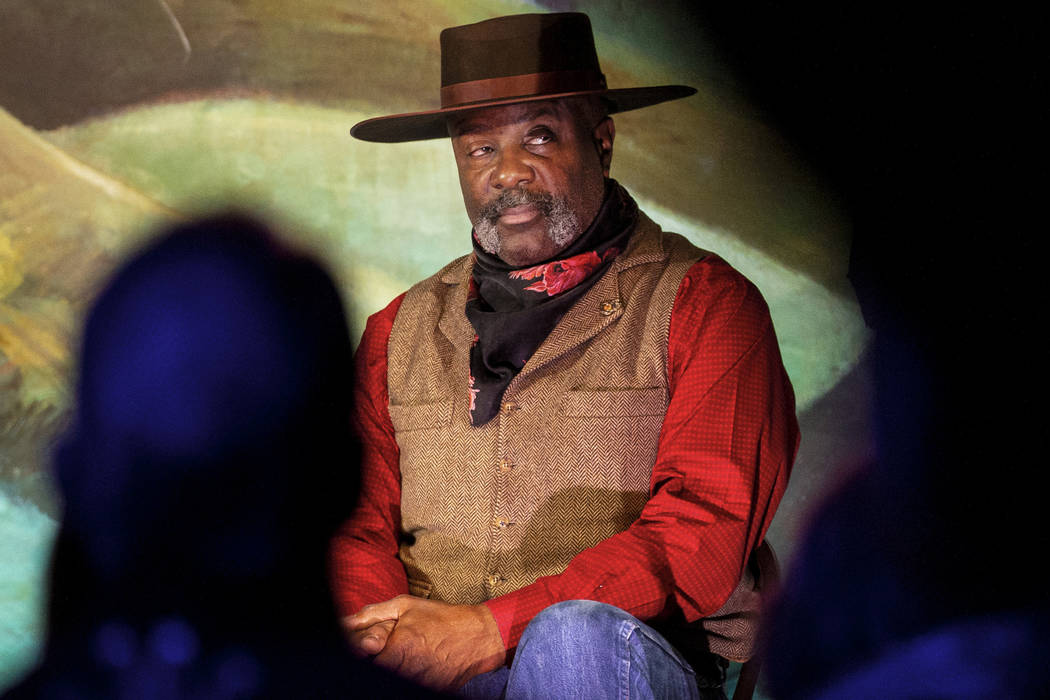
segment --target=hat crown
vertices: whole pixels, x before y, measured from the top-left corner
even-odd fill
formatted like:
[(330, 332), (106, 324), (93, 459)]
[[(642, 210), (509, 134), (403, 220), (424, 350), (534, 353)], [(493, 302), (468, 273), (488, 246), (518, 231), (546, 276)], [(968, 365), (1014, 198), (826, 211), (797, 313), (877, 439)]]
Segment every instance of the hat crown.
[(552, 13), (505, 16), (441, 31), (441, 109), (371, 118), (354, 125), (350, 134), (362, 140), (380, 142), (398, 142), (448, 137), (446, 118), (474, 110), (532, 101), (584, 96), (600, 96), (611, 114), (640, 108), (694, 94), (696, 89), (680, 85), (609, 89), (600, 68), (589, 18), (583, 13)]
[(493, 78), (572, 71), (592, 72), (598, 78), (601, 74), (589, 18), (583, 13), (554, 13), (550, 14), (526, 14), (501, 17), (443, 30), (440, 36), (442, 86)]

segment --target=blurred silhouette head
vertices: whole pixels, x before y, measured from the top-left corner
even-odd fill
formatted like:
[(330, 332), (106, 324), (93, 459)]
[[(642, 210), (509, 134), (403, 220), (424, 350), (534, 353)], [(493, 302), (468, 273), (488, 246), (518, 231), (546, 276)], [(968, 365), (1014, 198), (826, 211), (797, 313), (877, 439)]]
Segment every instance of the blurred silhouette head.
[[(62, 539), (77, 552), (82, 567), (97, 584), (95, 607), (108, 598), (125, 610), (169, 608), (187, 612), (217, 604), (227, 592), (247, 607), (261, 584), (279, 586), (322, 573), (328, 536), (354, 504), (356, 461), (348, 434), (351, 344), (339, 295), (330, 278), (316, 263), (287, 249), (257, 223), (233, 215), (177, 227), (130, 261), (116, 274), (89, 314), (84, 334), (75, 424), (57, 455), (57, 476), (65, 507)], [(224, 612), (238, 602), (222, 600)]]
[(90, 311), (84, 333), (75, 422), (58, 451), (55, 470), (66, 510), (53, 557), (48, 639), (43, 663), (7, 697), (126, 697), (181, 698), (306, 697), (427, 697), (426, 692), (350, 657), (328, 585), (327, 558), (330, 537), (355, 504), (358, 459), (349, 434), (351, 343), (339, 293), (321, 266), (277, 242), (262, 225), (238, 216), (222, 216), (180, 226), (160, 237), (118, 271)]

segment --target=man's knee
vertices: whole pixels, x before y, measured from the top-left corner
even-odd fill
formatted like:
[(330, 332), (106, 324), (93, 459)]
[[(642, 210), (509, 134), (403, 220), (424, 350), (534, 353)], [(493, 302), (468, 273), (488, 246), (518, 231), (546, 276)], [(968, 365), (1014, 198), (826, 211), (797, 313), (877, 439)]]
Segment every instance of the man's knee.
[[(586, 600), (573, 600), (553, 605), (545, 609), (534, 618), (523, 634), (511, 670), (507, 688), (507, 697), (541, 697), (580, 696), (580, 689), (585, 689), (586, 697), (622, 697), (697, 698), (697, 682), (694, 672), (664, 638), (626, 611), (610, 605)], [(525, 689), (541, 690), (538, 696)]]
[(630, 614), (619, 608), (603, 603), (587, 600), (572, 600), (558, 603), (548, 607), (535, 616), (524, 632), (519, 647), (520, 648), (540, 643), (547, 647), (558, 646), (569, 649), (584, 645), (589, 645), (615, 639), (617, 630), (626, 622), (637, 622)]

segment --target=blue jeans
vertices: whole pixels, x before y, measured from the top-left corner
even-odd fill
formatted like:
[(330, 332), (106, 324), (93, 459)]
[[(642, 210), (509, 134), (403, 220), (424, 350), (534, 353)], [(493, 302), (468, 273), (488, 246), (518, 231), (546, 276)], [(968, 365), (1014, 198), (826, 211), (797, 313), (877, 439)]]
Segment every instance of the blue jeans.
[(595, 601), (575, 600), (552, 605), (535, 617), (523, 633), (511, 666), (475, 677), (460, 692), (461, 696), (472, 700), (544, 698), (602, 699), (607, 698), (655, 699), (659, 698), (696, 700), (699, 696), (696, 677), (691, 667), (659, 633), (621, 609)]

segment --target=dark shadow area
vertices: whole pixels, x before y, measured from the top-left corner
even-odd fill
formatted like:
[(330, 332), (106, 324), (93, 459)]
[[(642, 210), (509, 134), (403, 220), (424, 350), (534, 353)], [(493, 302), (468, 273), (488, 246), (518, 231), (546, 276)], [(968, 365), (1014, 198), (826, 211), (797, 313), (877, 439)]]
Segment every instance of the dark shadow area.
[(117, 272), (90, 311), (84, 332), (75, 416), (55, 458), (55, 477), (63, 504), (63, 520), (53, 556), (47, 641), (43, 663), (7, 697), (132, 697), (181, 698), (415, 696), (415, 689), (349, 657), (329, 591), (326, 561), (329, 537), (355, 503), (358, 475), (356, 447), (348, 435), (351, 343), (340, 297), (330, 277), (317, 263), (284, 246), (258, 223), (234, 215), (184, 225), (162, 236)]
[(774, 545), (778, 557), (786, 569), (790, 569), (795, 546), (813, 508), (850, 473), (871, 460), (874, 447), (872, 416), (874, 399), (872, 351), (868, 348), (852, 370), (821, 398), (798, 415), (800, 431), (802, 438), (788, 487), (767, 536)]
[(1048, 590), (1032, 568), (1047, 546), (1042, 493), (1035, 485), (1041, 470), (1038, 444), (1045, 379), (1033, 319), (1044, 313), (1036, 284), (1040, 277), (1030, 222), (1035, 220), (1031, 149), (1040, 128), (1034, 102), (1044, 66), (1033, 19), (1002, 9), (951, 12), (872, 6), (808, 9), (766, 2), (743, 13), (716, 7), (707, 13), (756, 99), (784, 130), (827, 174), (847, 203), (855, 231), (850, 277), (875, 340), (870, 352), (874, 394), (874, 452), (855, 474), (832, 492), (813, 515), (771, 619), (764, 664), (774, 698), (1024, 698), (1045, 696), (1050, 633)]

